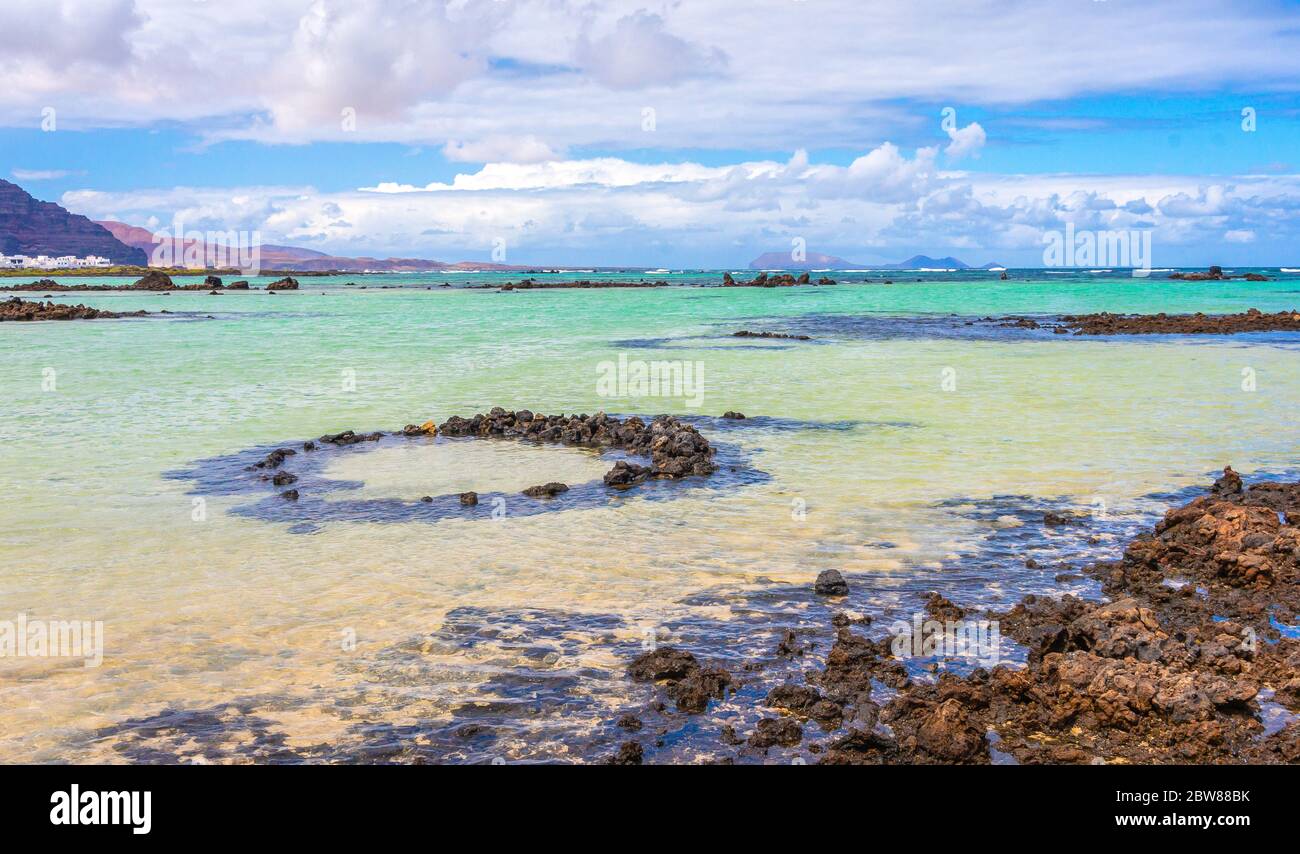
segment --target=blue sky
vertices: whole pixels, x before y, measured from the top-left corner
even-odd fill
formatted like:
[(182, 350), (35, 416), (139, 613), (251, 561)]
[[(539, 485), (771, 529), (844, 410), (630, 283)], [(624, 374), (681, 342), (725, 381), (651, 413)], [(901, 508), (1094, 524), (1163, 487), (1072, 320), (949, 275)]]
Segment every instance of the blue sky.
[[(1296, 2), (879, 2), (660, 3), (517, 0), (494, 2), (270, 0), (266, 2), (13, 0), (0, 9), (0, 29), (16, 34), (14, 51), (0, 62), (0, 159), (6, 178), (80, 213), (144, 226), (258, 230), (264, 240), (344, 253), (486, 260), (498, 244), (518, 263), (741, 266), (760, 251), (785, 251), (797, 237), (812, 250), (867, 262), (897, 260), (918, 253), (1037, 266), (1044, 234), (1065, 227), (1153, 230), (1156, 265), (1300, 263), (1300, 8)], [(1245, 108), (1254, 110), (1253, 129), (1242, 127)]]

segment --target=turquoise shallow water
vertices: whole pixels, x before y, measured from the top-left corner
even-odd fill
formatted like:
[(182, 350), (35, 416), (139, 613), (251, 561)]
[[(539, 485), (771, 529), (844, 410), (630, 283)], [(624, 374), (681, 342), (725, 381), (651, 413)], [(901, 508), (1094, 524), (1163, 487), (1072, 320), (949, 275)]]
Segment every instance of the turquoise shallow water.
[[(298, 293), (67, 294), (58, 300), (156, 314), (137, 320), (0, 325), (4, 522), (0, 537), (0, 620), (25, 615), (105, 622), (104, 664), (49, 658), (0, 659), (0, 761), (392, 761), (593, 760), (621, 738), (611, 722), (647, 696), (623, 678), (622, 664), (652, 638), (738, 658), (772, 648), (786, 626), (826, 626), (827, 609), (805, 590), (820, 569), (841, 569), (854, 587), (847, 607), (880, 615), (911, 615), (918, 593), (938, 588), (958, 602), (998, 604), (1029, 590), (1058, 590), (1061, 567), (1116, 552), (1124, 537), (1217, 467), (1281, 474), (1300, 467), (1293, 431), (1300, 408), (1300, 337), (1086, 339), (965, 324), (968, 316), (1094, 312), (1276, 311), (1300, 306), (1300, 274), (1256, 284), (1014, 272), (1006, 283), (993, 274), (833, 273), (837, 287), (764, 289), (682, 288), (497, 292), (465, 286), (519, 279), (519, 274), (305, 277)], [(544, 507), (512, 497), (499, 517), (380, 510), (471, 489), (511, 496), (542, 479), (587, 484), (609, 466), (584, 450), (396, 440), (322, 460), (312, 520), (281, 513), (270, 489), (225, 490), (223, 477), (270, 448), (345, 429), (394, 431), (404, 425), (498, 406), (539, 411), (687, 414), (737, 467), (715, 487), (607, 495)], [(601, 395), (597, 379), (617, 359), (686, 361), (704, 377), (697, 406), (688, 396)], [(744, 702), (670, 728), (650, 758), (673, 762), (713, 757), (720, 723), (746, 724)], [(1043, 507), (1088, 510), (1094, 523), (1076, 532), (1042, 530)], [(740, 329), (809, 333), (811, 342), (734, 339)], [(625, 276), (712, 284), (721, 273), (641, 274)], [(736, 426), (711, 419), (729, 409), (770, 419)], [(1042, 556), (1048, 570), (1025, 569), (1026, 553)]]

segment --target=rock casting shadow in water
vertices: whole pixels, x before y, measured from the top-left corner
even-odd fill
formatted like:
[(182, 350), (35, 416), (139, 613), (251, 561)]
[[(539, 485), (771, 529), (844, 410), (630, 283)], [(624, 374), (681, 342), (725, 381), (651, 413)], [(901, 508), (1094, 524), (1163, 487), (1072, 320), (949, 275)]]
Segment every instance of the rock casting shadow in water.
[[(231, 509), (233, 514), (290, 525), (291, 533), (312, 533), (328, 522), (436, 522), (446, 519), (488, 519), (603, 507), (624, 498), (635, 486), (634, 497), (648, 501), (672, 500), (700, 489), (725, 490), (768, 481), (771, 476), (753, 467), (747, 452), (731, 443), (711, 444), (684, 420), (662, 415), (649, 423), (635, 416), (622, 420), (614, 416), (554, 416), (529, 433), (515, 429), (543, 418), (523, 409), (517, 414), (494, 409), (489, 415), (465, 419), (454, 417), (438, 427), (408, 425), (402, 433), (337, 434), (297, 445), (259, 446), (235, 453), (200, 460), (185, 469), (164, 473), (167, 479), (193, 481), (192, 496), (264, 495), (260, 500)], [(574, 485), (547, 498), (500, 492), (481, 493), (469, 504), (461, 493), (430, 496), (414, 501), (393, 498), (348, 499), (345, 492), (362, 488), (363, 482), (330, 478), (324, 472), (339, 454), (365, 454), (384, 447), (475, 441), (475, 437), (578, 446), (615, 464), (603, 479)]]
[[(360, 681), (345, 692), (298, 698), (246, 697), (200, 709), (175, 708), (99, 730), (93, 738), (112, 740), (114, 751), (133, 762), (410, 763), (599, 762), (630, 740), (640, 743), (646, 762), (816, 762), (831, 744), (872, 729), (889, 739), (890, 733), (874, 716), (906, 689), (935, 684), (944, 674), (968, 676), (980, 661), (928, 655), (904, 660), (872, 688), (856, 717), (790, 712), (809, 671), (822, 667), (840, 632), (851, 625), (853, 634), (879, 643), (889, 638), (895, 622), (954, 607), (977, 620), (1029, 593), (1053, 596), (1072, 591), (1096, 602), (1101, 592), (1095, 579), (1062, 582), (1055, 577), (1066, 562), (1073, 567), (1120, 554), (1130, 535), (1159, 516), (1162, 507), (1197, 489), (1145, 496), (1130, 513), (1083, 513), (1078, 502), (1015, 496), (941, 502), (936, 507), (989, 526), (976, 547), (938, 567), (911, 566), (907, 572), (852, 574), (847, 596), (818, 596), (810, 580), (820, 566), (810, 567), (806, 584), (760, 583), (759, 589), (714, 588), (680, 600), (681, 609), (659, 621), (600, 612), (468, 606), (452, 609), (435, 629), (340, 664)], [(658, 643), (692, 654), (702, 667), (725, 669), (730, 682), (720, 696), (707, 696), (701, 711), (680, 708), (662, 685), (630, 680), (627, 666)], [(289, 748), (277, 711), (315, 707), (349, 724), (343, 735), (329, 743)], [(1023, 668), (1028, 651), (1003, 630), (1000, 660)], [(801, 728), (797, 743), (772, 743), (772, 721), (780, 717)]]
[(113, 751), (135, 764), (196, 764), (246, 762), (271, 763), (296, 763), (306, 761), (311, 757), (286, 746), (287, 734), (276, 730), (277, 723), (262, 714), (294, 705), (282, 699), (262, 696), (241, 698), (200, 709), (169, 708), (151, 716), (129, 719), (95, 731), (89, 736), (96, 741), (111, 741)]
[[(1010, 529), (993, 528), (988, 538), (1000, 544), (937, 569), (913, 566), (905, 573), (851, 574), (846, 596), (817, 596), (812, 583), (795, 584), (758, 581), (759, 589), (714, 588), (680, 600), (683, 611), (655, 623), (614, 615), (531, 609), (456, 608), (433, 633), (382, 650), (362, 670), (367, 686), (388, 685), (398, 694), (409, 686), (445, 684), (448, 665), (429, 658), (427, 652), (464, 654), (467, 662), (454, 666), (461, 673), (480, 665), (488, 677), (471, 694), (448, 701), (450, 719), (413, 728), (374, 725), (363, 735), (397, 742), (390, 761), (491, 762), (496, 756), (511, 762), (603, 761), (630, 739), (639, 741), (645, 761), (748, 763), (814, 761), (827, 744), (864, 725), (864, 721), (802, 715), (802, 740), (797, 744), (772, 743), (761, 720), (782, 714), (777, 698), (784, 686), (803, 684), (806, 669), (819, 665), (844, 625), (880, 643), (890, 638), (895, 622), (932, 614), (931, 590), (972, 605), (967, 613), (977, 619), (992, 581), (1009, 588), (996, 605), (1026, 592), (1047, 593), (1063, 589), (1051, 573), (1023, 568), (1014, 582), (1006, 556)], [(663, 685), (630, 680), (627, 666), (658, 643), (694, 655), (702, 670), (725, 671), (728, 683), (720, 694), (666, 696)], [(973, 503), (972, 518), (994, 519), (1016, 513), (1039, 524), (1035, 533), (1024, 532), (1016, 542), (1046, 548), (1052, 540), (1058, 553), (1098, 554), (1087, 542), (1094, 529), (1082, 524), (1044, 526), (1046, 512), (1068, 513), (1067, 503), (1013, 497)], [(899, 663), (896, 677), (930, 685), (943, 673), (966, 675), (984, 663), (972, 657), (935, 655), (910, 658)], [(1028, 650), (1004, 635), (1000, 648), (1000, 662), (1023, 667)], [(336, 745), (336, 761), (353, 761), (372, 754), (363, 743)], [(872, 698), (881, 706), (897, 695), (897, 686), (875, 683)], [(584, 651), (595, 661), (618, 661), (611, 667), (573, 665)]]

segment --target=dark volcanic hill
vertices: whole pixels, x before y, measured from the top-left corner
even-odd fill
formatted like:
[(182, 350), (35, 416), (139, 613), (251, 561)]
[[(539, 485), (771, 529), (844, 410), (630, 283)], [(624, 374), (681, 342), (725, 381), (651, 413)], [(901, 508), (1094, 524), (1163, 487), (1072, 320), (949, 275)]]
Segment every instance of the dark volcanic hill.
[(106, 257), (116, 264), (146, 265), (149, 259), (143, 250), (123, 244), (106, 229), (83, 216), (72, 214), (57, 204), (37, 200), (13, 183), (0, 179), (0, 254), (100, 256)]

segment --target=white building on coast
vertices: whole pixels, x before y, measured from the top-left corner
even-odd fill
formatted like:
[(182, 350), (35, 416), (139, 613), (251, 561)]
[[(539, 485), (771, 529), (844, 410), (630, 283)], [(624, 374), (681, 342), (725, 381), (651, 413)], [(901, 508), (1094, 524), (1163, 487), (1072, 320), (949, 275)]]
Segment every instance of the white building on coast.
[(67, 255), (54, 257), (45, 255), (30, 256), (24, 255), (6, 255), (0, 254), (0, 269), (72, 269), (110, 266), (111, 260), (105, 257), (91, 255), (83, 257)]

